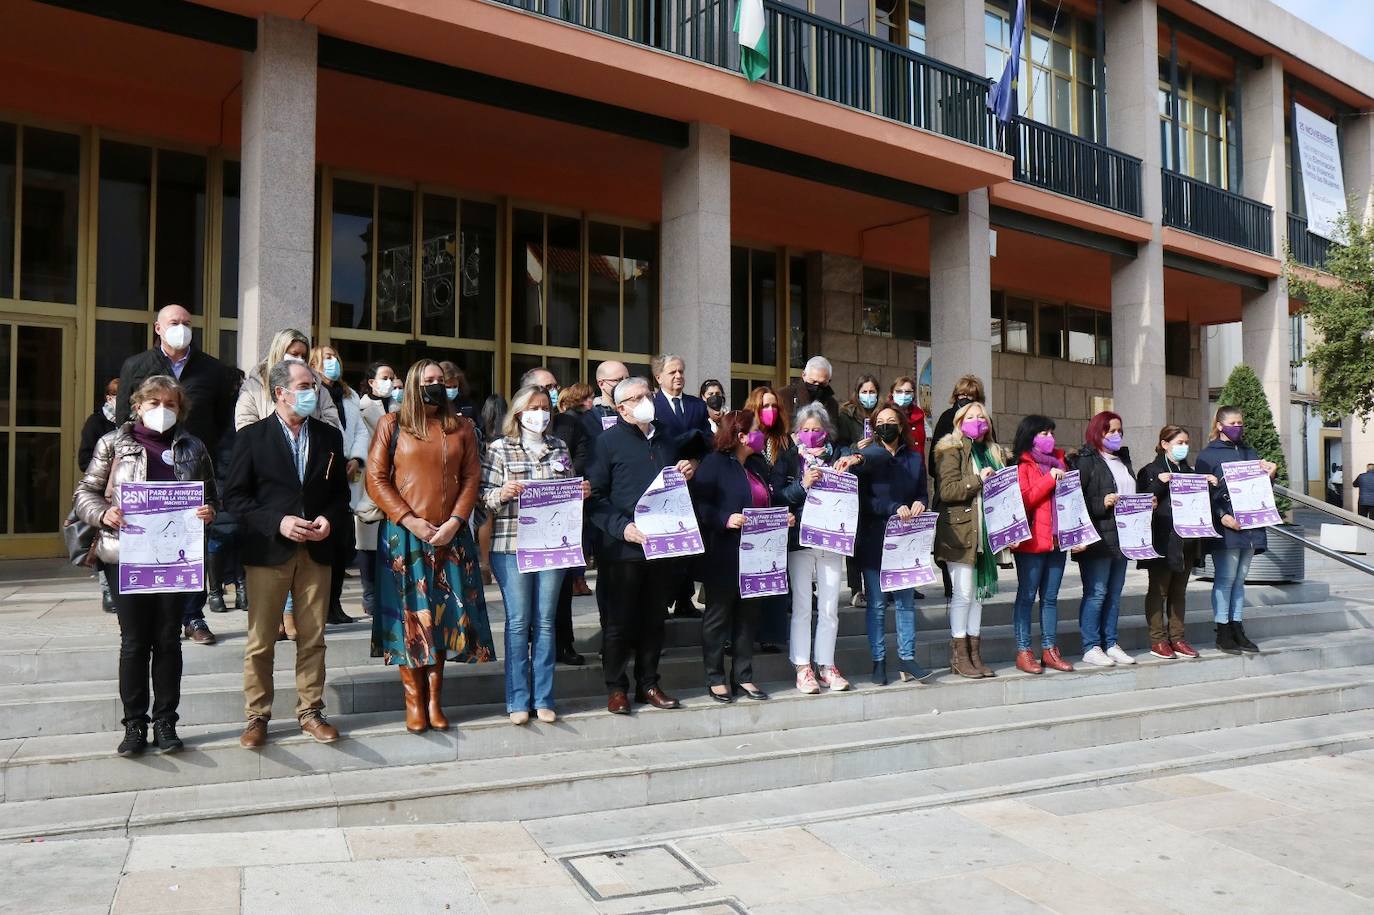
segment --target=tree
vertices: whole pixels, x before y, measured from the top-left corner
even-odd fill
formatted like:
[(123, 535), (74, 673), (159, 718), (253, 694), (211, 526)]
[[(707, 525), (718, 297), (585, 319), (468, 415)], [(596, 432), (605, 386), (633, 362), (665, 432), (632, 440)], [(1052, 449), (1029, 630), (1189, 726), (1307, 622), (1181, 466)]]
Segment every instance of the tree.
[[(1274, 482), (1279, 485), (1288, 486), (1288, 473), (1281, 441), (1275, 425), (1272, 412), (1260, 380), (1252, 368), (1242, 362), (1232, 370), (1218, 396), (1218, 406), (1235, 406), (1243, 413), (1244, 441), (1259, 454), (1261, 458), (1277, 465), (1278, 469)], [(1280, 512), (1286, 513), (1291, 507), (1291, 501), (1279, 496), (1276, 505)]]
[(1287, 273), (1290, 297), (1305, 301), (1304, 311), (1319, 339), (1308, 348), (1304, 362), (1314, 369), (1320, 394), (1319, 412), (1328, 422), (1357, 417), (1366, 424), (1374, 412), (1374, 219), (1367, 223), (1342, 215), (1336, 234), (1346, 242), (1330, 246), (1325, 272), (1331, 276), (1319, 277), (1288, 258)]

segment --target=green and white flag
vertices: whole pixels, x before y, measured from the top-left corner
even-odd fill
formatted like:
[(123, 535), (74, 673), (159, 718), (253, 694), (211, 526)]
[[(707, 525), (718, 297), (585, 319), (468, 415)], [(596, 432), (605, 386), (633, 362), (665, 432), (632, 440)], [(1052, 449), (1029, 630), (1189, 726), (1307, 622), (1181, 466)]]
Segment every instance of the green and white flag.
[(740, 66), (741, 70), (751, 82), (757, 80), (768, 72), (769, 55), (765, 13), (762, 0), (738, 0), (733, 30), (738, 34), (741, 53)]

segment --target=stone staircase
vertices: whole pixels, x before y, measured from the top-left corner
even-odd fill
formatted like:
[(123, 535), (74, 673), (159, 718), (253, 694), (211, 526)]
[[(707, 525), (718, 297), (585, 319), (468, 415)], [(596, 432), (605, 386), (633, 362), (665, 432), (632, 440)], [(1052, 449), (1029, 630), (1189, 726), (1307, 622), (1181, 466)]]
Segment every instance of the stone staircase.
[[(1144, 654), (1136, 667), (1026, 676), (1011, 668), (1010, 595), (999, 595), (984, 610), (984, 655), (999, 672), (995, 679), (968, 681), (945, 674), (925, 685), (870, 686), (863, 610), (843, 611), (837, 661), (857, 686), (851, 692), (810, 697), (795, 693), (786, 656), (756, 657), (756, 677), (771, 689), (773, 700), (721, 706), (704, 698), (696, 621), (671, 620), (662, 670), (665, 688), (686, 700), (680, 711), (640, 709), (629, 718), (606, 715), (592, 602), (580, 601), (577, 632), (588, 666), (557, 669), (560, 722), (514, 727), (504, 717), (502, 664), (450, 666), (446, 690), (453, 730), (416, 736), (405, 732), (398, 675), (369, 657), (366, 623), (329, 629), (327, 711), (346, 739), (326, 747), (301, 736), (293, 721), (292, 644), (280, 643), (272, 741), (261, 753), (239, 748), (243, 613), (214, 617), (219, 646), (186, 646), (180, 731), (188, 746), (182, 755), (115, 758), (120, 716), (114, 673), (117, 649), (109, 635), (36, 639), (0, 652), (0, 839), (511, 819), (540, 820), (556, 844), (571, 847), (614, 833), (683, 832), (728, 821), (785, 819), (791, 811), (907, 806), (1238, 763), (1279, 756), (1374, 746), (1374, 592), (1362, 587), (1333, 590), (1320, 575), (1301, 585), (1250, 588), (1246, 629), (1264, 650), (1257, 656), (1230, 656), (1211, 649), (1205, 581), (1191, 587), (1189, 637), (1204, 653), (1200, 660), (1163, 662)], [(930, 599), (919, 606), (918, 655), (931, 668), (948, 660), (944, 604)], [(1122, 608), (1120, 642), (1135, 654), (1147, 649), (1142, 577), (1132, 573)], [(1067, 583), (1060, 605), (1060, 643), (1066, 656), (1078, 656), (1076, 588)]]

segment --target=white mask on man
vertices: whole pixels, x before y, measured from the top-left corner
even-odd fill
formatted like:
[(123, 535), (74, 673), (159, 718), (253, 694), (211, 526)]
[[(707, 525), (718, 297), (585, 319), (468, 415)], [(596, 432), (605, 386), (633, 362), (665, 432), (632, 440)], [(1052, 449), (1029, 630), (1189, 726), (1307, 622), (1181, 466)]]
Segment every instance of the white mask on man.
[(638, 423), (645, 424), (651, 423), (655, 418), (656, 414), (654, 401), (645, 396), (636, 406), (633, 411), (634, 418)]
[(186, 349), (190, 344), (193, 331), (189, 325), (179, 324), (174, 324), (163, 329), (162, 338), (165, 344), (172, 349), (178, 351)]

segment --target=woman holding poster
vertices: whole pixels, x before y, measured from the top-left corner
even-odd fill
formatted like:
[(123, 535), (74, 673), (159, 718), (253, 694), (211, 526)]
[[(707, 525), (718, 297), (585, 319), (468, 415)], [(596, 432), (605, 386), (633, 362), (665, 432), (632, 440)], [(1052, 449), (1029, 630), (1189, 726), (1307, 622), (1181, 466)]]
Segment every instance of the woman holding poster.
[[(1057, 647), (1057, 600), (1067, 555), (1056, 543), (1054, 496), (1057, 482), (1064, 477), (1066, 470), (1065, 453), (1056, 447), (1053, 420), (1043, 415), (1029, 415), (1022, 420), (1016, 432), (1013, 451), (1018, 467), (1018, 481), (1031, 529), (1031, 538), (1013, 547), (1018, 583), (1013, 612), (1013, 627), (1017, 646), (1016, 667), (1027, 674), (1041, 674), (1046, 667), (1059, 671), (1073, 671), (1072, 665), (1063, 660)], [(1037, 595), (1040, 601), (1041, 650), (1038, 658), (1031, 648), (1032, 611)]]
[[(1146, 614), (1150, 631), (1151, 655), (1165, 659), (1193, 659), (1200, 655), (1186, 641), (1185, 620), (1186, 589), (1191, 570), (1197, 564), (1201, 541), (1192, 538), (1186, 539), (1177, 534), (1169, 484), (1179, 475), (1193, 475), (1197, 473), (1188, 462), (1190, 446), (1189, 432), (1177, 425), (1166, 425), (1159, 432), (1156, 458), (1138, 472), (1137, 483), (1140, 492), (1153, 494), (1157, 500), (1152, 522), (1153, 546), (1161, 558), (1141, 561), (1138, 566), (1148, 571)], [(1207, 485), (1215, 486), (1218, 480), (1212, 475), (1205, 478)]]
[[(765, 700), (769, 696), (754, 683), (752, 663), (754, 640), (761, 604), (767, 597), (743, 598), (739, 584), (740, 531), (745, 525), (744, 509), (768, 508), (774, 501), (768, 485), (771, 470), (762, 453), (766, 445), (764, 431), (754, 428), (754, 413), (746, 409), (728, 412), (721, 417), (712, 452), (703, 459), (691, 482), (691, 490), (702, 533), (706, 539), (705, 561), (702, 565), (707, 603), (702, 615), (702, 649), (709, 696), (717, 702), (730, 703), (738, 690), (752, 700)], [(732, 671), (728, 681), (725, 672), (725, 643), (732, 645)]]
[(955, 411), (953, 431), (936, 442), (935, 461), (940, 507), (936, 536), (935, 557), (948, 563), (952, 587), (949, 611), (951, 634), (950, 669), (967, 678), (993, 677), (994, 673), (981, 659), (981, 620), (982, 602), (997, 592), (997, 555), (991, 550), (983, 518), (982, 481), (1007, 465), (1006, 452), (997, 441), (984, 405), (971, 401)]
[(1212, 506), (1214, 522), (1222, 536), (1220, 541), (1210, 541), (1206, 548), (1212, 555), (1214, 574), (1212, 597), (1217, 649), (1227, 652), (1258, 652), (1258, 648), (1244, 632), (1242, 619), (1245, 593), (1245, 579), (1253, 556), (1267, 549), (1267, 535), (1263, 527), (1243, 529), (1236, 516), (1226, 481), (1227, 465), (1255, 461), (1272, 480), (1278, 469), (1276, 464), (1262, 460), (1256, 451), (1244, 442), (1244, 418), (1239, 408), (1223, 405), (1216, 412), (1208, 444), (1197, 458), (1197, 472), (1212, 475), (1222, 481), (1212, 489)]
[(179, 421), (190, 406), (179, 383), (167, 374), (147, 378), (132, 395), (130, 421), (99, 439), (93, 456), (74, 494), (74, 509), (81, 520), (98, 530), (96, 551), (115, 602), (121, 637), (118, 678), (125, 734), (116, 752), (122, 756), (135, 756), (146, 750), (150, 700), (149, 683), (151, 674), (153, 736), (160, 752), (178, 752), (183, 746), (175, 730), (182, 669), (181, 618), (186, 599), (185, 593), (124, 594), (119, 590), (119, 538), (126, 521), (116, 505), (120, 484), (150, 482), (202, 483), (204, 504), (194, 513), (206, 525), (214, 520), (218, 496), (211, 459), (203, 443), (184, 429)]
[(1128, 563), (1121, 551), (1114, 511), (1119, 496), (1136, 494), (1135, 480), (1128, 449), (1123, 444), (1123, 425), (1119, 414), (1104, 410), (1090, 419), (1085, 435), (1085, 444), (1075, 456), (1075, 469), (1079, 471), (1086, 506), (1101, 539), (1075, 554), (1083, 584), (1083, 595), (1080, 607), (1080, 627), (1085, 663), (1097, 667), (1134, 664), (1135, 660), (1117, 645), (1119, 607)]
[[(553, 696), (553, 685), (556, 656), (555, 622), (566, 566), (522, 572), (517, 552), (521, 535), (529, 539), (534, 531), (520, 524), (520, 498), (530, 482), (573, 478), (572, 459), (563, 441), (548, 434), (552, 404), (544, 388), (528, 384), (515, 392), (503, 423), (502, 436), (489, 443), (482, 461), (481, 501), (494, 520), (490, 562), (501, 591), (505, 610), (505, 687), (507, 711), (513, 725), (527, 724), (533, 711), (541, 722), (552, 723), (557, 720)], [(580, 548), (581, 522), (568, 540)], [(581, 498), (585, 498), (590, 487), (583, 481)]]

